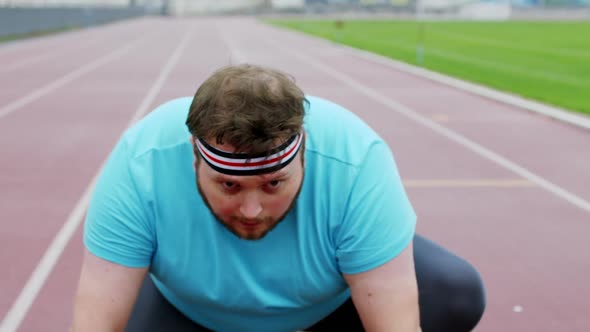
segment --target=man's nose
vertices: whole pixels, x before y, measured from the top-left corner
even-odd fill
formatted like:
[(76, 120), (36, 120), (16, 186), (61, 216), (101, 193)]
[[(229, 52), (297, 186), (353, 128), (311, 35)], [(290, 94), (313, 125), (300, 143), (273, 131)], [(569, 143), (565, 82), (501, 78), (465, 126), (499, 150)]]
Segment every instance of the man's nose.
[(259, 198), (257, 193), (253, 192), (251, 193), (246, 193), (243, 199), (242, 203), (240, 207), (240, 212), (244, 218), (253, 219), (257, 217), (261, 213), (262, 209)]

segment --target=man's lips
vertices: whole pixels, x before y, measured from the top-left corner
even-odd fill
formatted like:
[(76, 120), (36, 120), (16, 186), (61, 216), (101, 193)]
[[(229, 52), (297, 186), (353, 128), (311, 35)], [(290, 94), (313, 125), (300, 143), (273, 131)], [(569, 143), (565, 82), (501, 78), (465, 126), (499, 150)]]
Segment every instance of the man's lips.
[(256, 226), (262, 224), (262, 222), (261, 221), (251, 220), (240, 220), (240, 224), (241, 223), (247, 226), (251, 227)]

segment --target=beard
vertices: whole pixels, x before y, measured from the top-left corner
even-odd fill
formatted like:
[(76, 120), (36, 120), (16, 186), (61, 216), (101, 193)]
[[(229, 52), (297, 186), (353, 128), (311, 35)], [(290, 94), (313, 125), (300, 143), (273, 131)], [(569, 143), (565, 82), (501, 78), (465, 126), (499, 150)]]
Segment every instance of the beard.
[[(256, 220), (262, 228), (260, 232), (242, 234), (234, 227), (231, 226), (247, 219), (236, 216), (229, 216), (230, 220), (226, 221), (214, 211), (201, 186), (197, 176), (196, 181), (197, 189), (205, 204), (218, 222), (240, 239), (249, 240), (259, 240), (263, 238), (281, 222), (286, 218), (286, 217), (295, 207), (303, 186), (305, 175), (304, 169), (303, 171), (302, 178), (296, 193), (285, 212), (277, 218), (270, 217), (258, 218)], [(250, 218), (248, 221), (252, 221)]]

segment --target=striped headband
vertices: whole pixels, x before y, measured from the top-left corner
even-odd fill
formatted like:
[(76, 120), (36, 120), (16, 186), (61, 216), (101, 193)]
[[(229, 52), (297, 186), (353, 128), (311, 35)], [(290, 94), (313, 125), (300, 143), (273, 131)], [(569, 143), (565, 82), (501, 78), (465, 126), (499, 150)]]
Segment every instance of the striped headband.
[(293, 160), (302, 145), (303, 136), (302, 132), (294, 135), (281, 145), (272, 149), (266, 153), (257, 154), (239, 153), (232, 153), (216, 149), (210, 145), (202, 138), (194, 138), (195, 148), (209, 166), (221, 173), (231, 175), (239, 175), (244, 176), (271, 173), (279, 170), (286, 166)]

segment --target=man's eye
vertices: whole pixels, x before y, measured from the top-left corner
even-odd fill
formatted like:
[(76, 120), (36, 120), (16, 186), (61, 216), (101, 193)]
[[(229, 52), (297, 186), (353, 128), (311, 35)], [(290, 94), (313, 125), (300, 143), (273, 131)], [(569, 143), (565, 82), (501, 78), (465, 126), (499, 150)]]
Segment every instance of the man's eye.
[(237, 187), (237, 186), (234, 182), (226, 181), (222, 183), (222, 186), (226, 189), (230, 190), (238, 188)]
[(267, 185), (269, 188), (274, 189), (279, 188), (282, 183), (282, 181), (278, 180), (274, 180), (269, 182), (268, 181)]

